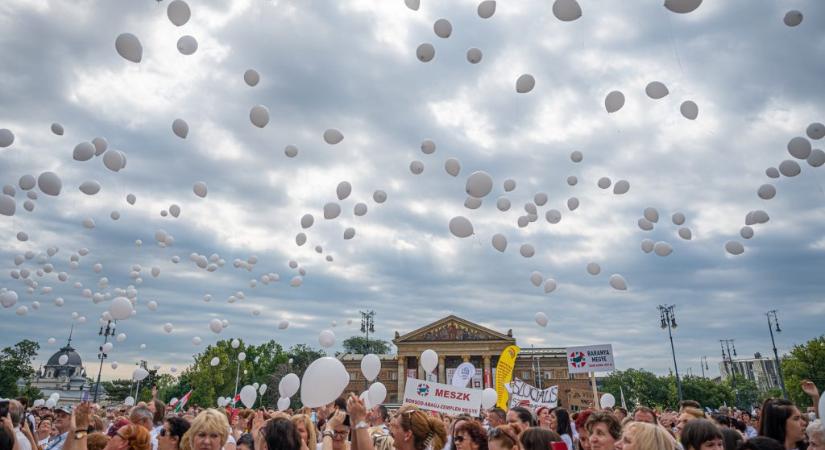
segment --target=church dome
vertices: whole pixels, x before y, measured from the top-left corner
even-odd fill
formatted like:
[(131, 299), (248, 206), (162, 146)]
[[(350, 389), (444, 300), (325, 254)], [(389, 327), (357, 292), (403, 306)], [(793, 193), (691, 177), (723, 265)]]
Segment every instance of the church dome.
[[(66, 366), (70, 366), (77, 367), (82, 366), (82, 361), (80, 356), (72, 347), (67, 345), (51, 356), (47, 362), (46, 366), (57, 366), (61, 367)], [(66, 364), (60, 364), (60, 357), (63, 355), (67, 355), (68, 359)]]

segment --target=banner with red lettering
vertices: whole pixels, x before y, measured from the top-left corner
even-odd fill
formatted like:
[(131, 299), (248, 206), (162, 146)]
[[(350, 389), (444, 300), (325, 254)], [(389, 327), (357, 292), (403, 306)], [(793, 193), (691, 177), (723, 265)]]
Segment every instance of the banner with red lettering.
[(566, 347), (568, 366), (568, 370), (569, 374), (595, 372), (602, 372), (615, 370), (612, 346), (611, 344), (606, 344), (602, 345), (595, 345), (572, 347)]
[(413, 404), (422, 409), (435, 411), (451, 415), (468, 414), (475, 417), (480, 415), (482, 395), (482, 390), (477, 389), (461, 388), (445, 384), (411, 378), (407, 378), (403, 402)]

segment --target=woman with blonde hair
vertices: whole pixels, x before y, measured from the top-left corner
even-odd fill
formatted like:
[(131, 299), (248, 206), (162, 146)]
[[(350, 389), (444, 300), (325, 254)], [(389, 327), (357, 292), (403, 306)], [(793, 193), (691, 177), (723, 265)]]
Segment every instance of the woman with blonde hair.
[(198, 414), (192, 422), (190, 428), (184, 435), (181, 444), (181, 450), (221, 450), (226, 443), (229, 435), (230, 428), (226, 415), (219, 410), (210, 408), (205, 410)]
[(617, 442), (616, 446), (617, 450), (677, 450), (679, 447), (675, 440), (663, 427), (643, 422), (631, 422), (623, 430), (621, 439)]
[(445, 427), (441, 420), (422, 411), (416, 406), (409, 404), (404, 404), (398, 411), (396, 415), (390, 422), (390, 433), (394, 441), (394, 447), (398, 450), (443, 450), (447, 437)]
[(317, 434), (316, 429), (309, 415), (305, 414), (297, 414), (291, 417), (291, 420), (297, 429), (303, 442), (309, 450), (313, 450), (317, 447)]

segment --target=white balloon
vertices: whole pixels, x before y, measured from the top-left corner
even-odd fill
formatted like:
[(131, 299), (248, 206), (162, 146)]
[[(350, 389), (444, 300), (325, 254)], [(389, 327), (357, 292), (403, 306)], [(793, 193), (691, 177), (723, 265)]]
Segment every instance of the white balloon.
[(62, 354), (58, 359), (58, 363), (61, 365), (65, 365), (68, 361), (68, 355), (64, 354)]
[(613, 190), (614, 194), (618, 195), (622, 195), (628, 192), (630, 188), (630, 183), (626, 180), (618, 180), (614, 185)]
[(385, 191), (381, 190), (375, 190), (373, 194), (373, 199), (376, 203), (380, 204), (385, 202), (387, 199), (387, 195)]
[(139, 39), (134, 35), (130, 33), (124, 33), (117, 36), (115, 44), (116, 50), (120, 56), (127, 60), (136, 63), (141, 62), (143, 49)]
[(556, 224), (560, 222), (562, 218), (561, 212), (556, 209), (550, 209), (546, 212), (545, 217), (548, 222), (552, 224)]
[(452, 32), (452, 24), (446, 19), (442, 18), (437, 20), (434, 24), (433, 28), (436, 35), (441, 38), (449, 38)]
[(191, 16), (190, 8), (186, 2), (182, 0), (174, 0), (167, 6), (167, 15), (171, 23), (177, 26), (181, 26), (187, 23)]
[(293, 373), (289, 373), (282, 378), (281, 379), (278, 386), (279, 393), (281, 397), (290, 397), (296, 393), (297, 393), (300, 385), (300, 380), (297, 375)]
[(611, 287), (617, 290), (627, 290), (627, 284), (625, 280), (622, 275), (618, 274), (612, 274), (609, 279), (609, 283)]
[(465, 207), (472, 210), (477, 209), (482, 206), (482, 200), (474, 197), (469, 197), (465, 200), (464, 205)]
[(420, 6), (420, 0), (404, 0), (406, 6), (410, 9), (414, 11), (418, 10)]
[(466, 53), (466, 58), (469, 63), (474, 64), (478, 63), (483, 59), (483, 55), (481, 50), (477, 48), (469, 48)]
[(457, 237), (461, 238), (465, 238), (470, 236), (474, 233), (472, 224), (466, 217), (460, 216), (456, 216), (451, 219), (449, 223), (449, 229), (451, 233)]
[(223, 328), (221, 320), (215, 318), (211, 320), (209, 324), (209, 328), (213, 333), (218, 334), (222, 332)]
[(650, 239), (643, 239), (641, 242), (641, 248), (643, 252), (647, 253), (651, 253), (654, 249), (654, 243), (655, 242)]
[(692, 238), (692, 232), (689, 228), (685, 227), (681, 227), (678, 231), (678, 234), (682, 239), (687, 240), (691, 240)]
[(364, 203), (358, 203), (354, 206), (353, 211), (355, 216), (364, 216), (367, 212), (367, 205)]
[(802, 23), (803, 15), (800, 11), (796, 10), (792, 10), (787, 12), (783, 19), (784, 24), (790, 27), (795, 27)]
[(327, 129), (323, 134), (323, 138), (326, 143), (330, 145), (334, 145), (340, 143), (344, 138), (343, 134), (339, 130), (335, 129)]
[(38, 187), (45, 195), (55, 196), (59, 195), (62, 188), (62, 182), (57, 174), (48, 171), (40, 174), (37, 180)]
[(546, 314), (542, 312), (537, 312), (534, 317), (535, 322), (540, 326), (545, 328), (548, 324), (549, 320)]
[(362, 359), (360, 364), (362, 372), (366, 380), (371, 381), (377, 378), (379, 374), (381, 368), (381, 364), (380, 360), (378, 356), (374, 354), (367, 354)]
[(469, 176), (466, 182), (465, 189), (466, 193), (475, 198), (482, 198), (490, 193), (493, 187), (493, 179), (489, 174), (483, 171), (476, 171)]
[(374, 407), (380, 405), (386, 400), (387, 390), (383, 383), (377, 382), (373, 382), (370, 386), (368, 390), (368, 396), (371, 407)]
[(176, 204), (172, 204), (169, 208), (169, 212), (172, 216), (176, 218), (179, 217), (180, 213), (180, 207)]
[(752, 227), (748, 226), (743, 226), (740, 230), (740, 236), (745, 239), (749, 239), (753, 237), (754, 233), (754, 231)]
[(660, 99), (668, 95), (669, 91), (667, 87), (662, 83), (658, 81), (654, 81), (647, 84), (645, 92), (648, 97), (652, 99)]
[(743, 244), (737, 241), (727, 241), (725, 245), (725, 250), (732, 255), (739, 255), (744, 252), (744, 248)]
[(497, 199), (496, 205), (499, 210), (503, 212), (509, 210), (511, 206), (511, 201), (507, 198), (502, 196)]
[(495, 388), (487, 388), (483, 389), (482, 396), (482, 409), (490, 409), (496, 404), (497, 400), (497, 394)]
[(346, 369), (338, 359), (331, 357), (322, 357), (312, 362), (306, 370), (301, 381), (301, 400), (304, 405), (311, 408), (316, 408), (332, 402), (339, 397), (349, 383), (350, 377)]
[(438, 356), (436, 352), (432, 349), (428, 349), (423, 351), (420, 358), (420, 366), (424, 369), (425, 373), (432, 373), (438, 365)]
[(698, 116), (698, 107), (696, 103), (692, 101), (686, 101), (681, 104), (680, 109), (681, 114), (686, 118), (690, 120), (695, 120)]
[(197, 345), (196, 346), (201, 344), (202, 340), (200, 337), (196, 336), (191, 339), (193, 345)]
[(257, 392), (255, 388), (250, 385), (245, 385), (241, 390), (239, 395), (242, 403), (248, 408), (252, 408), (254, 404), (257, 399)]
[(257, 105), (252, 107), (249, 114), (250, 120), (252, 124), (260, 128), (264, 128), (268, 124), (269, 120), (269, 112), (268, 108), (262, 105)]
[(96, 149), (92, 143), (88, 142), (81, 142), (74, 147), (73, 154), (73, 159), (77, 161), (86, 161), (90, 159), (95, 156)]
[(435, 54), (435, 50), (432, 44), (426, 43), (421, 43), (416, 50), (416, 56), (418, 60), (425, 63), (430, 61), (434, 58)]
[(279, 411), (286, 411), (289, 407), (291, 402), (290, 398), (286, 397), (282, 397), (278, 399), (277, 403), (277, 407)]
[(521, 74), (516, 81), (516, 93), (528, 93), (534, 89), (535, 85), (535, 78), (530, 74)]
[(801, 172), (801, 168), (797, 162), (792, 160), (785, 160), (780, 163), (779, 168), (779, 172), (783, 175), (787, 177), (793, 177), (799, 175)]
[(149, 374), (147, 370), (142, 367), (138, 367), (133, 371), (132, 378), (135, 381), (141, 381), (146, 378)]
[(659, 219), (659, 215), (657, 210), (656, 209), (652, 207), (647, 207), (643, 212), (644, 218), (653, 223), (657, 223)]
[(351, 227), (350, 227), (346, 229), (345, 230), (343, 236), (344, 239), (347, 240), (352, 239), (355, 235), (355, 229)]
[(812, 167), (819, 167), (825, 164), (825, 151), (818, 149), (814, 149), (811, 153), (807, 159), (808, 164)]
[(417, 160), (410, 162), (409, 168), (410, 172), (415, 175), (418, 175), (424, 172), (424, 167), (423, 162)]
[(177, 42), (177, 48), (180, 53), (184, 55), (191, 55), (195, 53), (198, 48), (198, 42), (193, 36), (189, 35), (183, 35)]
[(323, 209), (324, 219), (331, 220), (337, 218), (341, 212), (341, 208), (339, 204), (334, 202), (329, 202), (324, 205)]
[(680, 212), (677, 212), (672, 215), (672, 221), (674, 225), (683, 225), (685, 222), (686, 218), (684, 214)]
[(253, 87), (259, 83), (260, 79), (260, 75), (255, 69), (249, 69), (245, 71), (243, 77), (245, 82), (248, 86)]
[(764, 184), (759, 187), (757, 191), (757, 195), (762, 199), (767, 200), (774, 198), (776, 194), (776, 189), (773, 185), (769, 184)]
[(185, 120), (178, 118), (173, 121), (172, 128), (174, 134), (179, 137), (183, 139), (187, 137), (189, 130), (188, 124)]
[(106, 353), (110, 353), (113, 348), (113, 344), (110, 342), (106, 342), (102, 347), (103, 352)]
[(318, 339), (321, 346), (325, 348), (331, 348), (335, 343), (335, 333), (330, 330), (324, 330), (320, 332)]
[(87, 229), (91, 229), (95, 228), (96, 224), (94, 220), (91, 218), (87, 218), (82, 221), (82, 225)]
[(505, 192), (509, 192), (513, 191), (516, 187), (516, 181), (512, 179), (508, 179), (504, 181), (503, 186)]
[(337, 185), (336, 190), (336, 195), (339, 200), (345, 200), (351, 194), (352, 188), (351, 184), (346, 181), (342, 181)]
[(124, 404), (127, 406), (133, 406), (135, 402), (135, 399), (131, 396), (129, 396), (124, 399)]
[(492, 246), (497, 250), (501, 252), (505, 252), (507, 245), (507, 240), (505, 236), (501, 234), (495, 234), (492, 238)]
[(52, 123), (51, 126), (51, 130), (55, 135), (62, 136), (64, 133), (64, 129), (62, 125), (58, 123)]
[(163, 326), (163, 330), (168, 334), (172, 332), (173, 330), (173, 326), (172, 324), (167, 322)]
[(103, 163), (106, 168), (112, 171), (117, 172), (123, 168), (125, 162), (124, 159), (124, 155), (122, 152), (115, 150), (111, 150), (103, 153)]
[(485, 0), (478, 5), (477, 12), (479, 16), (484, 19), (488, 19), (494, 15), (496, 8), (496, 0)]
[(787, 147), (788, 152), (794, 157), (798, 159), (806, 159), (810, 156), (812, 149), (811, 142), (807, 139), (803, 137), (794, 137), (788, 142)]
[(258, 392), (260, 395), (264, 395), (268, 388), (267, 384), (263, 383), (265, 384), (261, 384), (258, 388)]
[(576, 0), (555, 0), (552, 9), (554, 16), (558, 19), (566, 22), (575, 20), (581, 17), (582, 13), (581, 7)]
[(600, 265), (598, 263), (592, 262), (587, 264), (586, 269), (589, 274), (594, 276), (599, 274), (601, 271)]
[(460, 162), (455, 158), (448, 158), (445, 162), (444, 168), (447, 173), (452, 176), (455, 177), (459, 175), (461, 169)]
[(606, 394), (602, 394), (599, 400), (601, 408), (604, 409), (610, 409), (614, 407), (615, 405), (615, 398), (612, 394), (608, 393), (604, 393)]
[(520, 253), (522, 257), (529, 258), (535, 255), (535, 251), (532, 245), (528, 244), (522, 244), (520, 248)]
[(16, 204), (14, 199), (8, 195), (2, 194), (4, 195), (0, 195), (0, 214), (7, 216), (13, 216), (16, 211)]
[(285, 155), (290, 158), (293, 158), (297, 156), (299, 151), (297, 147), (293, 145), (287, 145), (284, 150)]
[[(127, 194), (126, 198), (127, 202), (131, 205), (134, 205), (136, 201), (136, 197), (135, 195), (130, 193), (131, 194)], [(156, 235), (156, 240), (158, 240), (160, 241), (164, 239), (157, 239), (157, 233)]]
[(544, 292), (546, 293), (550, 293), (554, 291), (557, 287), (557, 283), (554, 279), (550, 278), (549, 278), (545, 281), (544, 286)]
[(608, 177), (601, 177), (597, 182), (597, 186), (602, 189), (606, 189), (609, 188), (612, 183), (611, 179)]
[(654, 244), (654, 253), (659, 256), (664, 257), (669, 255), (673, 252), (672, 246), (668, 243), (663, 241), (659, 241)]
[(79, 187), (80, 191), (87, 195), (93, 195), (97, 194), (100, 190), (101, 186), (98, 182), (93, 180), (89, 180), (82, 183)]
[(95, 156), (99, 156), (106, 152), (108, 148), (108, 142), (105, 138), (101, 137), (96, 137), (91, 141), (95, 148)]
[(217, 357), (213, 357), (210, 362), (210, 365), (213, 367), (218, 366), (220, 363), (220, 359)]
[(132, 316), (133, 307), (131, 303), (128, 298), (120, 296), (122, 297), (115, 297), (110, 305), (108, 310), (114, 320), (123, 320), (127, 319)]
[(606, 97), (604, 103), (606, 109), (608, 113), (613, 113), (619, 110), (623, 107), (625, 102), (625, 98), (622, 92), (618, 91), (611, 91)]
[(36, 179), (30, 173), (25, 175), (21, 176), (18, 182), (19, 186), (22, 190), (29, 190), (33, 188), (36, 184)]

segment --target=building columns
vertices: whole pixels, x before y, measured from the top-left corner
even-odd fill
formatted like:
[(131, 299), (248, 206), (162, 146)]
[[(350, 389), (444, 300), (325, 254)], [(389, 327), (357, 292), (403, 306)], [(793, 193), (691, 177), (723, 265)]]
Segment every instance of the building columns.
[(439, 355), (438, 360), (438, 377), (437, 381), (440, 383), (447, 384), (446, 377), (445, 356)]
[(485, 388), (492, 387), (487, 385), (487, 374), (490, 374), (490, 378), (492, 379), (491, 364), (491, 357), (488, 355), (483, 355), (483, 374), (482, 374), (484, 386)]
[(397, 386), (398, 384), (397, 393), (397, 402), (402, 403), (404, 398), (405, 385), (406, 379), (406, 368), (405, 370), (406, 357), (399, 355), (397, 360), (398, 364), (398, 375)]

